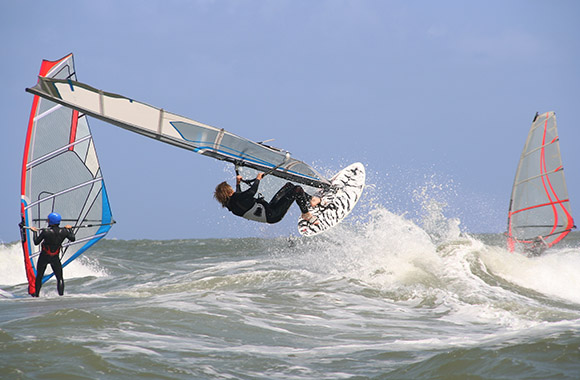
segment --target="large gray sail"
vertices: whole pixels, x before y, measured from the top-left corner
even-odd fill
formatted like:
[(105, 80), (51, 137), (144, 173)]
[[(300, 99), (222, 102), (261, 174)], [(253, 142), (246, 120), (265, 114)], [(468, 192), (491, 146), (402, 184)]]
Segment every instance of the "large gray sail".
[(218, 128), (213, 127), (119, 95), (98, 90), (88, 85), (75, 81), (40, 77), (37, 85), (27, 91), (120, 127), (167, 143), (211, 157), (258, 170), (292, 181), (316, 187), (325, 188), (330, 186), (330, 182), (305, 163), (290, 157), (288, 152), (260, 143), (254, 142)]

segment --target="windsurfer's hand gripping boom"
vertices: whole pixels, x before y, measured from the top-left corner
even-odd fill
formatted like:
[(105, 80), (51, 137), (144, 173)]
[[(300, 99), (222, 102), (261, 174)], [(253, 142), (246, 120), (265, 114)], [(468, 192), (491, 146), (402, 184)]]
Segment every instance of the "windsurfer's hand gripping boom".
[(238, 185), (242, 182), (246, 183), (246, 184), (250, 185), (257, 180), (262, 180), (263, 176), (264, 178), (264, 173), (258, 173), (255, 179), (248, 180), (243, 178), (239, 173), (237, 169), (236, 170), (236, 185)]

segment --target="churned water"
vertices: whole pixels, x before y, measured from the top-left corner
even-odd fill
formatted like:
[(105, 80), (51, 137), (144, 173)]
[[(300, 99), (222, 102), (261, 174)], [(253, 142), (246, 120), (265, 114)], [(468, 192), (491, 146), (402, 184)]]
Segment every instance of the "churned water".
[(452, 219), (442, 226), (419, 225), (379, 207), (371, 212), (369, 219), (353, 226), (346, 223), (316, 238), (228, 239), (149, 241), (103, 240), (83, 258), (65, 268), (66, 296), (58, 297), (54, 279), (45, 284), (40, 299), (27, 297), (20, 246), (16, 243), (0, 246), (0, 281), (2, 289), (24, 297), (0, 300), (0, 378), (8, 379), (394, 379), (580, 379), (580, 235), (572, 234), (560, 247), (534, 259), (505, 251), (502, 235), (462, 235)]

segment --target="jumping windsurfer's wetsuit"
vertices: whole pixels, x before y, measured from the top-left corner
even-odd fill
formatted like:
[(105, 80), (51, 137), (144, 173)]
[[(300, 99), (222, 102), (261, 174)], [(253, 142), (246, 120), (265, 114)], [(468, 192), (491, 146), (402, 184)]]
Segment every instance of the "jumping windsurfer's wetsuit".
[(311, 196), (304, 192), (302, 187), (287, 182), (276, 194), (269, 203), (261, 196), (255, 197), (258, 189), (260, 180), (256, 179), (248, 190), (242, 191), (239, 182), (236, 187), (236, 191), (230, 198), (226, 206), (232, 213), (250, 220), (271, 224), (279, 222), (285, 215), (295, 200), (303, 214), (308, 212), (308, 206)]
[(57, 280), (57, 289), (60, 296), (64, 295), (64, 282), (62, 270), (62, 265), (60, 259), (60, 254), (62, 242), (66, 239), (72, 242), (76, 239), (75, 235), (71, 229), (67, 228), (62, 228), (57, 225), (50, 225), (47, 229), (43, 229), (41, 233), (37, 236), (36, 231), (34, 231), (34, 244), (37, 245), (42, 242), (41, 251), (37, 263), (37, 272), (35, 284), (35, 292), (34, 296), (38, 298), (41, 289), (44, 273), (49, 263)]

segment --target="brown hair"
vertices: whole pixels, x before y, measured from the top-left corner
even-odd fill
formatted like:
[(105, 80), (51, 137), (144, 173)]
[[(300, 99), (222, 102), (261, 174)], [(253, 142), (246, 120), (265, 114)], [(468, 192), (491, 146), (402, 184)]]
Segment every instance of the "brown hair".
[(224, 181), (216, 186), (214, 194), (214, 198), (223, 206), (221, 207), (226, 207), (227, 204), (229, 200), (231, 192), (233, 191), (232, 187), (226, 182)]

